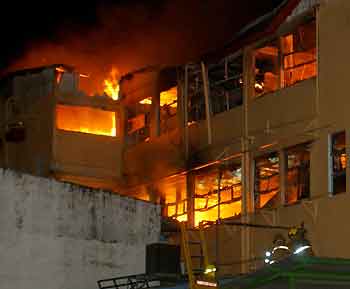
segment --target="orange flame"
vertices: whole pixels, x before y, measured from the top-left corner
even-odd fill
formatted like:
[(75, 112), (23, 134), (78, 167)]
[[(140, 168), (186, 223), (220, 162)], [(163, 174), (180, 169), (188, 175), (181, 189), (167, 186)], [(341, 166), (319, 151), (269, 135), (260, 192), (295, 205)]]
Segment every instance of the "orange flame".
[(110, 73), (110, 77), (104, 80), (104, 91), (106, 95), (107, 95), (114, 100), (118, 100), (119, 98), (119, 89), (120, 91), (119, 82), (119, 73), (117, 69), (113, 67)]
[(115, 112), (111, 111), (106, 111), (94, 108), (77, 106), (57, 105), (56, 110), (56, 122), (57, 128), (62, 130), (74, 132), (78, 132), (99, 135), (109, 136), (116, 137), (117, 133), (116, 126), (116, 117)]

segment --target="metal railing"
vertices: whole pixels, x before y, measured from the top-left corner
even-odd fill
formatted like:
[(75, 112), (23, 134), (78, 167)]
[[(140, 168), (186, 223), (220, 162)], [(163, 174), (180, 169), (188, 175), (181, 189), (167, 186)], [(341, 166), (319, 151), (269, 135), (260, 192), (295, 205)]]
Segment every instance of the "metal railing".
[(155, 287), (160, 285), (160, 281), (159, 278), (151, 277), (145, 274), (140, 274), (138, 275), (132, 275), (120, 277), (105, 279), (104, 279), (97, 281), (97, 282), (99, 289), (139, 289)]

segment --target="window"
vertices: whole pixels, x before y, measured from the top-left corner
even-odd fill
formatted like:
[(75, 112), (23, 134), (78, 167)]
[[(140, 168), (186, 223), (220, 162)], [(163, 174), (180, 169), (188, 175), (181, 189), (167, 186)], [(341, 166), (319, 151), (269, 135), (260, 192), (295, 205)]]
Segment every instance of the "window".
[[(232, 164), (220, 169), (218, 168), (212, 168), (201, 171), (195, 178), (195, 223), (196, 227), (201, 221), (216, 221), (218, 218), (218, 206), (220, 206), (220, 218), (226, 218), (233, 217), (241, 213), (241, 166)], [(221, 178), (220, 183), (220, 202), (219, 199), (218, 190), (219, 182), (219, 178)]]
[(167, 217), (176, 219), (179, 221), (187, 221), (187, 200), (186, 181), (186, 177), (180, 177), (173, 181), (163, 182), (158, 185), (158, 189), (160, 192), (160, 201), (162, 208), (162, 215)]
[(160, 119), (161, 133), (164, 133), (176, 128), (177, 124), (176, 113), (177, 115), (177, 88), (176, 86), (160, 93)]
[(334, 134), (331, 138), (331, 148), (332, 170), (331, 179), (332, 189), (332, 193), (336, 194), (346, 191), (346, 168), (347, 164), (346, 143), (346, 136), (345, 132), (341, 132)]
[(304, 24), (300, 25), (292, 32), (270, 42), (261, 47), (257, 48), (254, 52), (255, 66), (255, 81), (254, 85), (256, 98), (264, 94), (276, 91), (277, 89), (291, 86), (298, 82), (317, 76), (316, 43), (316, 21), (312, 20)]
[(255, 96), (257, 97), (262, 95), (266, 93), (273, 92), (279, 88), (280, 71), (279, 64), (279, 47), (278, 42), (279, 41), (275, 40), (260, 48), (256, 49), (254, 54), (255, 62), (255, 82), (254, 86), (255, 90)]
[(211, 105), (213, 114), (220, 113), (241, 105), (243, 101), (242, 96), (242, 86), (243, 82), (242, 78), (243, 68), (243, 63), (242, 56), (237, 57), (233, 58), (228, 57), (218, 63), (213, 65), (209, 65), (209, 72), (208, 70), (210, 85), (210, 93)]
[(56, 124), (57, 128), (62, 130), (76, 132), (86, 133), (90, 134), (110, 136), (115, 137), (116, 135), (116, 123), (115, 112), (99, 109), (87, 107), (76, 106), (60, 105), (56, 105)]
[(206, 119), (205, 105), (205, 101), (203, 87), (203, 81), (200, 66), (196, 66), (196, 68), (192, 70), (189, 70), (188, 87), (188, 120), (190, 123)]
[(282, 49), (283, 55), (282, 59), (283, 69), (283, 86), (286, 87), (290, 86), (300, 81), (316, 76), (317, 73), (316, 68), (316, 24), (314, 20), (306, 24), (299, 26), (296, 30), (289, 34), (282, 37)]
[(302, 199), (309, 198), (310, 196), (310, 155), (309, 144), (302, 144), (289, 149), (286, 151), (287, 161), (287, 171), (286, 188), (286, 192), (285, 199), (287, 204), (292, 204)]
[(152, 105), (152, 98), (145, 98), (137, 103), (133, 104), (128, 107), (127, 138), (128, 145), (131, 145), (143, 142), (148, 140), (150, 135), (150, 116)]
[(278, 198), (279, 186), (279, 158), (277, 153), (271, 153), (271, 154), (260, 157), (255, 160), (255, 204), (256, 208), (270, 207), (274, 207)]

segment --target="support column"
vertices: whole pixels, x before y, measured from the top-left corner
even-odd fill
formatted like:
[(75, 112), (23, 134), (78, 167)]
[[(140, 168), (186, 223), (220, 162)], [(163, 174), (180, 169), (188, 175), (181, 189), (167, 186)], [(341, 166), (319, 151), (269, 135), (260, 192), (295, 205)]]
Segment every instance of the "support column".
[(156, 76), (156, 77), (154, 89), (153, 90), (151, 110), (150, 131), (150, 137), (153, 138), (160, 136), (160, 100), (159, 79), (159, 75)]
[(187, 202), (187, 206), (188, 226), (190, 227), (194, 227), (195, 221), (195, 211), (194, 213), (195, 207), (194, 197), (195, 193), (195, 177), (193, 173), (194, 172), (189, 172), (186, 176), (186, 182)]
[(210, 102), (209, 93), (209, 88), (208, 71), (207, 67), (203, 61), (201, 63), (202, 76), (203, 82), (203, 87), (205, 100), (206, 116), (207, 130), (208, 140), (208, 144), (211, 145), (212, 143), (212, 135), (211, 116)]
[[(250, 99), (253, 95), (254, 91), (254, 81), (253, 58), (251, 49), (247, 48), (244, 52), (243, 59), (243, 104), (242, 127), (242, 140), (241, 144), (242, 152), (242, 209), (241, 220), (244, 223), (250, 223), (250, 216), (254, 211), (254, 193), (253, 195), (254, 188), (253, 183), (252, 162), (249, 141), (249, 133), (248, 116)], [(249, 272), (249, 265), (248, 260), (251, 260), (250, 227), (243, 227), (241, 233), (241, 272), (245, 273)]]
[(184, 124), (184, 135), (185, 153), (185, 157), (187, 163), (189, 156), (189, 136), (188, 117), (188, 107), (189, 99), (188, 95), (189, 87), (189, 78), (188, 67), (186, 64), (185, 68), (184, 81), (184, 85), (183, 104)]
[(280, 166), (279, 173), (280, 185), (279, 183), (280, 189), (280, 194), (279, 199), (280, 197), (280, 204), (286, 204), (287, 183), (287, 175), (288, 169), (287, 156), (285, 151), (280, 149), (279, 154)]
[(186, 163), (189, 155), (189, 150), (188, 123), (188, 66), (186, 65), (182, 71), (178, 72), (178, 108), (177, 112), (178, 116), (178, 126), (180, 131), (183, 147), (182, 147), (184, 154), (184, 159)]

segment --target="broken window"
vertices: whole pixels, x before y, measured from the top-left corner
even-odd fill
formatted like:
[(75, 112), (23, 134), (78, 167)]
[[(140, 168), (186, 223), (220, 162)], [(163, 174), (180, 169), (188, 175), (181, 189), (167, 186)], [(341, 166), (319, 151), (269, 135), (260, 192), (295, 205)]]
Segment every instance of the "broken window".
[(163, 215), (172, 218), (176, 219), (179, 221), (187, 221), (187, 200), (186, 181), (186, 177), (180, 177), (175, 180), (171, 181), (164, 182), (159, 184), (158, 188), (160, 192), (160, 202), (162, 207)]
[(332, 135), (331, 140), (331, 147), (332, 169), (331, 181), (332, 183), (332, 193), (336, 194), (346, 191), (346, 168), (347, 164), (346, 143), (346, 135), (344, 131)]
[(177, 126), (177, 120), (176, 116), (177, 112), (177, 86), (176, 86), (160, 93), (160, 121), (161, 133), (164, 133), (172, 130), (176, 128)]
[(131, 105), (127, 107), (128, 111), (127, 130), (127, 138), (126, 138), (128, 145), (132, 145), (149, 140), (150, 132), (150, 117), (152, 105), (152, 101), (151, 97), (142, 100), (135, 104)]
[(309, 198), (310, 196), (310, 144), (302, 144), (291, 148), (286, 151), (287, 161), (287, 171), (286, 190), (286, 194), (285, 198), (287, 204), (292, 204), (302, 199)]
[[(197, 226), (202, 221), (216, 221), (218, 218), (218, 206), (220, 206), (220, 217), (222, 219), (236, 216), (241, 213), (241, 166), (233, 164), (222, 168), (213, 168), (204, 170), (195, 177), (195, 225)], [(220, 193), (219, 190), (219, 182), (220, 184)]]
[(276, 91), (279, 87), (280, 72), (279, 59), (279, 47), (278, 42), (279, 41), (275, 40), (255, 50), (254, 54), (255, 62), (255, 81), (254, 85), (255, 91), (255, 96), (257, 97), (270, 92)]
[(283, 86), (286, 87), (290, 86), (300, 81), (315, 77), (317, 73), (316, 58), (316, 22), (314, 21), (298, 26), (295, 31), (282, 37), (282, 46), (283, 82)]
[(61, 105), (56, 105), (56, 124), (57, 128), (62, 130), (76, 132), (86, 133), (90, 134), (110, 136), (115, 137), (116, 135), (116, 116), (115, 112), (107, 111), (100, 109), (88, 107), (75, 106)]
[(256, 208), (271, 207), (275, 207), (277, 200), (278, 202), (279, 184), (279, 159), (278, 155), (276, 152), (260, 157), (255, 160), (255, 204)]
[(242, 104), (242, 88), (243, 80), (242, 82), (243, 65), (242, 56), (237, 57), (228, 57), (218, 63), (213, 65), (209, 65), (209, 72), (210, 92), (211, 106), (213, 114), (221, 113), (222, 112), (227, 111)]
[(193, 70), (189, 70), (188, 89), (188, 120), (190, 123), (206, 119), (205, 100), (203, 88), (203, 81), (200, 67), (196, 66)]

